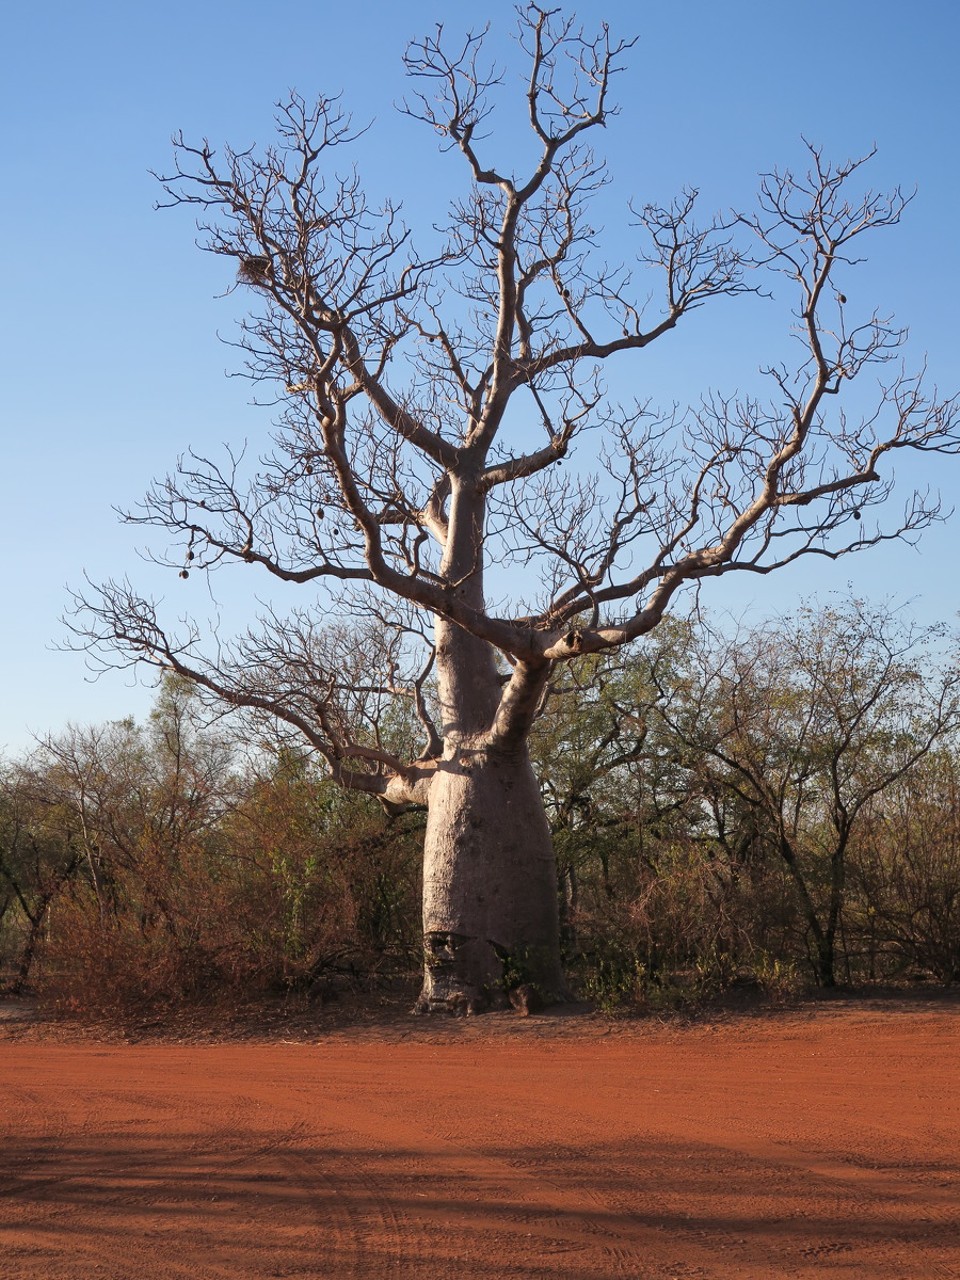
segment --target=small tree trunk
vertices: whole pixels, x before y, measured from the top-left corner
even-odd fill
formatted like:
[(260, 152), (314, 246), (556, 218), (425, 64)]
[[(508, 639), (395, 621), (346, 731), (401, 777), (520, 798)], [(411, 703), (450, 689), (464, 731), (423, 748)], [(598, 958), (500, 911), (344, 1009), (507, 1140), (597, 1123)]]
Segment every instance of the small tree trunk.
[(24, 993), (35, 956), (39, 938), (39, 926), (31, 924), (27, 939), (20, 955), (16, 974), (10, 987), (11, 995), (18, 996)]
[(18, 996), (23, 993), (27, 985), (40, 940), (43, 926), (47, 918), (48, 911), (53, 894), (43, 898), (28, 919), (29, 927), (27, 936), (18, 961), (17, 972), (11, 987), (11, 994)]
[(567, 862), (560, 872), (561, 895), (559, 900), (561, 945), (565, 955), (569, 957), (578, 951), (577, 930), (576, 920), (579, 896), (579, 886), (576, 866), (571, 862)]
[(421, 1012), (475, 1012), (507, 1004), (509, 989), (530, 985), (545, 1002), (562, 998), (565, 993), (560, 961), (556, 863), (542, 799), (525, 746), (508, 752), (462, 742), (448, 749), (431, 786), (425, 843), (423, 903), (424, 911), (424, 986), (416, 1009)]
[(816, 940), (815, 969), (817, 982), (820, 987), (830, 989), (836, 987), (836, 971), (835, 942), (833, 933), (822, 933)]
[(793, 848), (782, 832), (779, 843), (781, 855), (790, 872), (799, 895), (802, 912), (807, 924), (812, 942), (812, 949), (809, 953), (816, 983), (819, 987), (832, 988), (836, 985), (835, 974), (835, 920), (831, 916), (825, 929), (822, 924)]

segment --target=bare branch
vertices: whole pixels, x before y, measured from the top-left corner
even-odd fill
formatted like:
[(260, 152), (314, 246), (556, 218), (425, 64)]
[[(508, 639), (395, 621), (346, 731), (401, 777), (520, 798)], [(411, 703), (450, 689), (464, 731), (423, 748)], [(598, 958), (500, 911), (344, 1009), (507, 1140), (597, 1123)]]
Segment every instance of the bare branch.
[[(494, 109), (509, 90), (508, 77), (486, 60), (486, 30), (452, 42), (442, 25), (406, 51), (414, 91), (402, 110), (429, 126), (462, 167), (463, 187), (431, 252), (420, 253), (394, 202), (371, 200), (359, 174), (340, 159), (359, 134), (332, 96), (311, 104), (294, 94), (278, 108), (276, 145), (235, 151), (175, 139), (175, 169), (160, 179), (168, 202), (197, 212), (204, 248), (227, 259), (253, 306), (238, 338), (248, 375), (280, 417), (271, 445), (256, 462), (227, 447), (222, 460), (189, 452), (125, 519), (170, 535), (173, 549), (155, 558), (183, 577), (238, 562), (279, 583), (323, 590), (320, 601), (285, 620), (270, 616), (255, 631), (206, 658), (196, 626), (177, 641), (163, 630), (154, 605), (115, 583), (77, 602), (93, 621), (76, 632), (84, 645), (113, 647), (124, 662), (168, 665), (224, 701), (285, 719), (337, 770), (374, 790), (451, 750), (454, 739), (519, 750), (548, 685), (553, 663), (624, 644), (659, 624), (685, 589), (732, 572), (764, 575), (807, 556), (834, 558), (896, 538), (912, 539), (942, 514), (935, 494), (915, 493), (885, 522), (894, 483), (889, 464), (903, 451), (952, 455), (960, 450), (960, 407), (899, 362), (906, 333), (881, 311), (850, 299), (863, 236), (899, 222), (910, 196), (861, 188), (866, 157), (833, 166), (812, 146), (807, 174), (776, 170), (764, 176), (754, 212), (703, 218), (694, 187), (668, 202), (633, 205), (640, 246), (632, 266), (605, 261), (589, 213), (608, 176), (590, 145), (616, 114), (611, 85), (634, 41), (614, 39), (604, 23), (592, 34), (561, 13), (530, 2), (519, 9), (518, 43), (526, 66), (515, 97), (530, 148), (525, 166), (494, 162)], [(791, 289), (795, 360), (766, 367), (766, 394), (709, 392), (690, 408), (611, 403), (602, 375), (607, 360), (630, 360), (717, 300), (765, 295), (769, 282)], [(387, 706), (405, 706), (417, 727), (407, 755), (384, 740), (377, 719)], [(637, 266), (660, 282), (655, 314), (633, 280)], [(358, 643), (381, 674), (366, 679), (355, 659)], [(500, 565), (514, 572), (491, 594), (487, 573)]]

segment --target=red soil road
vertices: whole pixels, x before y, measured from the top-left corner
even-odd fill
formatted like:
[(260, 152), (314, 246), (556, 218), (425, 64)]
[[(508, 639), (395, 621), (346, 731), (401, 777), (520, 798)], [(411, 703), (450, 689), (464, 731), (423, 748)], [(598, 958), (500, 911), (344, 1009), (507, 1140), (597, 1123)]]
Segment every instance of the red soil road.
[(5, 1280), (235, 1280), (239, 1277), (393, 1278), (636, 1278), (823, 1277), (918, 1280), (960, 1277), (960, 1007), (834, 1008), (689, 1026), (496, 1017), (439, 1028), (415, 1024), (329, 1035), (314, 1043), (145, 1044), (59, 1043), (34, 1037), (0, 1039), (0, 1276)]

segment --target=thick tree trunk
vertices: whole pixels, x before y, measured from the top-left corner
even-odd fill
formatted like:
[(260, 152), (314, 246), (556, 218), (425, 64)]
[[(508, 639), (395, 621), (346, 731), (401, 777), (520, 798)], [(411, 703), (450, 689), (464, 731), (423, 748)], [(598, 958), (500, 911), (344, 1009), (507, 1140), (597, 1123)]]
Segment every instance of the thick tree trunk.
[[(556, 864), (541, 794), (530, 763), (526, 743), (549, 667), (532, 671), (519, 664), (505, 685), (490, 645), (442, 617), (435, 618), (437, 688), (441, 711), (444, 752), (430, 784), (424, 863), (424, 986), (417, 1007), (420, 1012), (476, 1012), (508, 1003), (510, 989), (526, 987), (526, 997), (549, 1001), (562, 997)], [(449, 532), (440, 569), (459, 597), (479, 610), (483, 608), (483, 550), (484, 496), (477, 484), (457, 476), (452, 481)]]
[(463, 743), (448, 750), (431, 785), (425, 846), (423, 902), (425, 970), (423, 990), (417, 1007), (420, 1012), (474, 1012), (505, 1005), (513, 988), (530, 988), (545, 1002), (563, 998), (564, 988), (560, 962), (556, 863), (541, 796), (525, 747), (508, 752)]

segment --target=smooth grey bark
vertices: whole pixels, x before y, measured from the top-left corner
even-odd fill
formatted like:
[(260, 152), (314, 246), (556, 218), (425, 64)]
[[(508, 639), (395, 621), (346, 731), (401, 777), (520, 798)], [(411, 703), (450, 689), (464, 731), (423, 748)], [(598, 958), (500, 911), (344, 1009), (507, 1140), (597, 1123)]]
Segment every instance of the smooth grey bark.
[(560, 959), (557, 880), (553, 846), (541, 796), (525, 745), (509, 751), (461, 740), (450, 744), (432, 782), (425, 841), (423, 900), (425, 974), (417, 1011), (475, 1012), (507, 1004), (509, 988), (531, 985), (547, 1003), (564, 997)]

